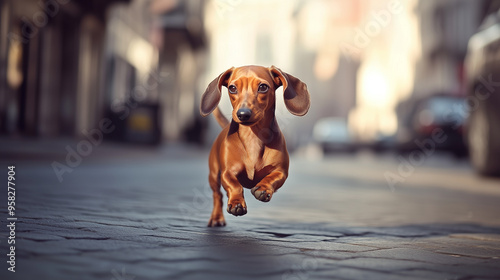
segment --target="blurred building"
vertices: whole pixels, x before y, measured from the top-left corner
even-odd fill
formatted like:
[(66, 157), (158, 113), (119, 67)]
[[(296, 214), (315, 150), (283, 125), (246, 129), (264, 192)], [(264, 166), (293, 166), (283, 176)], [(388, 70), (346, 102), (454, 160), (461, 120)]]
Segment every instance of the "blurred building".
[(375, 0), (373, 1), (363, 1), (361, 19), (357, 25), (351, 27), (351, 36), (347, 37), (342, 49), (346, 55), (359, 59), (360, 66), (356, 79), (357, 86), (356, 97), (356, 104), (349, 114), (349, 124), (353, 135), (358, 142), (365, 144), (382, 141), (395, 132), (397, 128), (396, 106), (399, 100), (405, 99), (411, 94), (414, 83), (415, 64), (419, 56), (418, 44), (419, 42), (417, 18), (414, 12), (417, 0), (400, 1), (396, 0)]
[(365, 19), (358, 29), (365, 32), (354, 32), (353, 44), (364, 45), (360, 50), (361, 67), (358, 76), (357, 104), (350, 114), (350, 124), (357, 138), (363, 142), (373, 142), (393, 135), (404, 120), (401, 119), (401, 114), (410, 110), (414, 100), (427, 96), (446, 93), (447, 94), (464, 95), (463, 64), (469, 38), (475, 33), (485, 14), (490, 1), (486, 0), (471, 1), (465, 0), (419, 0), (415, 1), (377, 0), (365, 6), (368, 10), (364, 13)]
[(0, 2), (1, 7), (0, 52), (0, 133), (5, 134), (17, 134), (31, 136), (75, 135), (95, 124), (102, 115), (104, 102), (101, 90), (103, 40), (105, 36), (106, 17), (105, 10), (114, 2), (129, 2), (125, 0), (94, 0), (90, 1), (76, 0), (47, 0), (43, 1), (27, 0), (5, 0)]
[[(406, 98), (398, 100), (397, 106), (398, 128), (395, 140), (399, 150), (406, 150), (415, 148), (414, 139), (426, 137), (425, 128), (436, 126), (447, 128), (445, 124), (439, 122), (443, 110), (452, 110), (453, 101), (465, 96), (464, 61), (470, 37), (476, 32), (482, 20), (491, 1), (444, 0), (442, 1), (420, 0), (415, 10), (418, 19), (419, 31), (419, 43), (420, 55), (415, 65), (414, 84), (411, 94)], [(455, 154), (459, 155), (465, 151), (463, 130), (455, 128), (447, 132), (450, 139), (446, 144), (461, 143), (452, 147)], [(432, 109), (431, 104), (447, 104), (438, 110)], [(450, 95), (456, 97), (445, 97)]]
[(485, 7), (489, 1), (447, 0), (436, 1), (430, 0), (420, 0), (417, 9), (419, 20), (420, 32), (421, 56), (416, 66), (415, 83), (413, 97), (418, 97), (440, 93), (464, 95), (463, 63), (466, 52), (469, 39), (476, 31), (482, 20)]
[(185, 139), (199, 140), (203, 130), (197, 108), (198, 78), (203, 70), (204, 52), (204, 41), (202, 12), (204, 3), (199, 1), (155, 0), (151, 1), (137, 0), (2, 0), (1, 4), (0, 55), (0, 134), (47, 137), (58, 136), (80, 136), (93, 129), (97, 129), (102, 119), (110, 119), (116, 129), (104, 136), (115, 140), (144, 143), (157, 143), (164, 139), (174, 140)]
[(207, 46), (204, 24), (205, 25), (204, 11), (206, 2), (197, 0), (153, 0), (151, 6), (151, 11), (156, 17), (154, 24), (155, 35), (152, 41), (156, 43), (160, 51), (159, 62), (159, 71), (164, 79), (159, 83), (160, 102), (163, 109), (161, 115), (163, 137), (169, 140), (183, 140), (193, 142), (199, 142), (203, 141), (206, 119), (202, 119), (199, 112), (199, 95), (206, 87), (202, 78), (206, 70)]
[(197, 1), (153, 0), (155, 1), (133, 1), (130, 5), (122, 4), (116, 5), (110, 10), (108, 32), (105, 57), (106, 61), (105, 67), (108, 74), (106, 89), (106, 113), (119, 128), (111, 135), (112, 139), (146, 143), (158, 143), (164, 139), (174, 141), (178, 140), (201, 141), (204, 129), (198, 110), (198, 81), (203, 70), (205, 43), (203, 31), (203, 2)]
[(159, 114), (160, 110), (159, 99), (159, 84), (162, 78), (158, 71), (159, 59), (158, 49), (150, 41), (153, 19), (150, 12), (149, 5), (146, 1), (133, 1), (129, 3), (116, 3), (108, 11), (108, 23), (106, 27), (102, 68), (104, 72), (105, 82), (102, 90), (104, 107), (103, 114), (110, 119), (117, 128), (106, 137), (119, 141), (126, 141), (148, 143), (159, 143), (161, 135)]

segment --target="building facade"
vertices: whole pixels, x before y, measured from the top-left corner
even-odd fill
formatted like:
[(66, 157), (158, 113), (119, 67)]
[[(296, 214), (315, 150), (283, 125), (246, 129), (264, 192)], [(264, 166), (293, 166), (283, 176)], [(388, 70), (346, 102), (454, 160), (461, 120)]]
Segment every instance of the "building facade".
[(100, 85), (102, 81), (101, 61), (105, 34), (106, 14), (107, 7), (115, 1), (40, 0), (5, 0), (0, 2), (1, 8), (0, 53), (0, 133), (10, 135), (43, 136), (74, 135), (93, 126), (103, 111), (103, 102)]

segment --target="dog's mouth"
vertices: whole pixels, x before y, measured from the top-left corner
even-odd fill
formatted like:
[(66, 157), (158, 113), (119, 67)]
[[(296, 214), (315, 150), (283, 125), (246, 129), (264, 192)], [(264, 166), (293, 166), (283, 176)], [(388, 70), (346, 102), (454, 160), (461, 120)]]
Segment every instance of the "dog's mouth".
[(233, 113), (233, 121), (234, 121), (239, 124), (246, 126), (252, 126), (262, 120), (262, 115), (257, 113), (256, 114), (252, 114), (252, 116), (248, 118), (239, 118), (237, 117), (237, 113)]
[(249, 126), (251, 126), (257, 122), (253, 121), (242, 121), (238, 120), (237, 122), (242, 125)]

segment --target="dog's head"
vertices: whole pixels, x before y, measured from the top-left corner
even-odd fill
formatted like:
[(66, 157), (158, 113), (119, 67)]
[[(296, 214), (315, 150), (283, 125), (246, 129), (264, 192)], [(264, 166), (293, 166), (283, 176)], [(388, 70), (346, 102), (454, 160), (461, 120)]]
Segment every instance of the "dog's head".
[(243, 66), (245, 67), (231, 68), (225, 71), (211, 82), (202, 96), (200, 111), (203, 116), (210, 114), (218, 105), (221, 98), (221, 89), (223, 85), (228, 88), (229, 95), (233, 109), (232, 117), (235, 122), (245, 125), (251, 125), (260, 121), (269, 110), (274, 110), (275, 104), (275, 90), (283, 85), (284, 93), (284, 99), (287, 109), (294, 115), (302, 116), (306, 114), (310, 106), (310, 99), (306, 84), (295, 77), (282, 71), (274, 66), (268, 68), (260, 66)]

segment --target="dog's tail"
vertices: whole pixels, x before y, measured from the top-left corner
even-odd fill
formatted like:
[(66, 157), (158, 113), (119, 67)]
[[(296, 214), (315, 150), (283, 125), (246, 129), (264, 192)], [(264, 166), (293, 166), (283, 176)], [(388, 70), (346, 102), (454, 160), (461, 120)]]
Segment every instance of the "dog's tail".
[(222, 128), (226, 127), (229, 123), (229, 121), (221, 112), (218, 107), (213, 111), (213, 114), (215, 118), (218, 123)]

